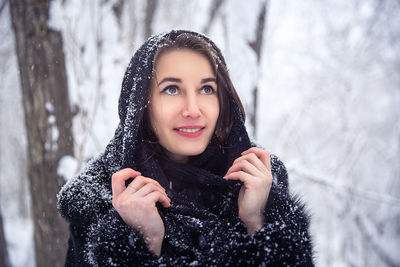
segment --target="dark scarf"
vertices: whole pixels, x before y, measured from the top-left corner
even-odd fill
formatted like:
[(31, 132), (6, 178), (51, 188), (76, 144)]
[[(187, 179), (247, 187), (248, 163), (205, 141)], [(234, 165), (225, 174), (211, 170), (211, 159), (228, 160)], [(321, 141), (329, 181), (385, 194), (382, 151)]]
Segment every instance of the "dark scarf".
[(160, 165), (168, 181), (167, 193), (173, 197), (178, 194), (179, 194), (197, 204), (197, 207), (202, 208), (212, 207), (218, 200), (220, 195), (227, 191), (228, 187), (232, 187), (237, 183), (222, 179), (222, 176), (226, 173), (224, 166), (227, 165), (221, 151), (217, 146), (210, 144), (207, 148), (200, 156), (192, 157), (188, 163), (178, 163), (161, 158), (160, 161)]

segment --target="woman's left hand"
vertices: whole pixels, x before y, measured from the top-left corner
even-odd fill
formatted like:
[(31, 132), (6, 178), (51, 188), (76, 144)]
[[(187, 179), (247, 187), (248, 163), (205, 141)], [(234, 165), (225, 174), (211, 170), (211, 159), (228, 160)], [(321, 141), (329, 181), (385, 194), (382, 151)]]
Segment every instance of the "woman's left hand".
[(242, 151), (242, 156), (236, 159), (223, 178), (231, 180), (239, 180), (243, 182), (243, 185), (240, 190), (238, 200), (239, 217), (246, 226), (249, 234), (253, 234), (257, 230), (261, 229), (264, 222), (263, 212), (265, 208), (272, 183), (272, 177), (270, 159), (270, 152), (254, 147), (253, 147), (243, 152)]

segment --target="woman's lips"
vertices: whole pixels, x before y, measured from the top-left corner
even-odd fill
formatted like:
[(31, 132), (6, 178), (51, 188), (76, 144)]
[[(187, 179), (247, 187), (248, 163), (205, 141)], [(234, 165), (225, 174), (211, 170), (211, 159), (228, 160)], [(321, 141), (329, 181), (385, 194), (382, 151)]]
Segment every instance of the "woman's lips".
[(195, 138), (200, 136), (204, 131), (204, 128), (206, 127), (195, 125), (191, 126), (186, 126), (178, 127), (174, 129), (179, 135), (191, 138)]

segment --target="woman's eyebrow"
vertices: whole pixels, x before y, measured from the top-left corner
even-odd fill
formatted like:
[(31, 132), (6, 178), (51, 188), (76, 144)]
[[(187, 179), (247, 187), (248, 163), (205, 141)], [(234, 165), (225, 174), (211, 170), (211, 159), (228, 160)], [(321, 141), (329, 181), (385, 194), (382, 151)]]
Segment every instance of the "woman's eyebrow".
[(201, 83), (215, 82), (216, 84), (216, 78), (210, 77), (212, 78), (206, 78), (201, 80)]
[[(159, 87), (162, 83), (169, 82), (182, 83), (182, 80), (178, 78), (169, 77), (165, 77), (167, 78), (162, 79), (158, 84)], [(214, 82), (216, 83), (216, 78), (211, 77), (209, 78), (205, 78), (201, 80), (202, 85), (203, 83)]]
[(182, 83), (182, 80), (178, 78), (167, 77), (163, 79), (158, 83), (158, 86), (161, 84), (165, 82), (169, 82)]

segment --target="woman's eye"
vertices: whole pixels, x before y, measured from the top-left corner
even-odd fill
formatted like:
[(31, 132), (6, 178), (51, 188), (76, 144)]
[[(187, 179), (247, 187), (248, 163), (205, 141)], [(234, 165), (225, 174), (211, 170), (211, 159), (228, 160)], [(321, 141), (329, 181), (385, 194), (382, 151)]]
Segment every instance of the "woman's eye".
[(216, 93), (215, 92), (215, 90), (210, 86), (206, 86), (201, 89), (201, 93), (204, 94), (208, 95)]
[(169, 95), (177, 95), (179, 92), (178, 88), (174, 86), (170, 86), (166, 88), (161, 92), (164, 93), (165, 93)]

